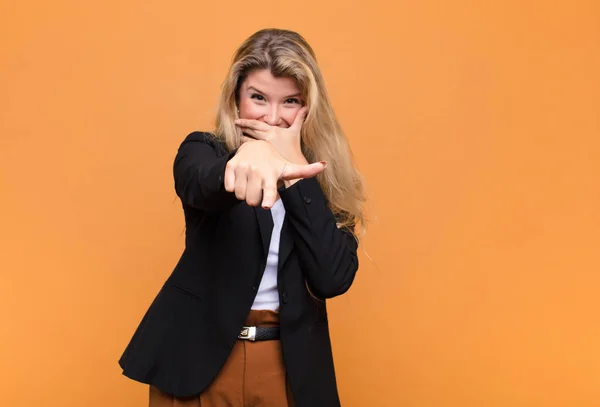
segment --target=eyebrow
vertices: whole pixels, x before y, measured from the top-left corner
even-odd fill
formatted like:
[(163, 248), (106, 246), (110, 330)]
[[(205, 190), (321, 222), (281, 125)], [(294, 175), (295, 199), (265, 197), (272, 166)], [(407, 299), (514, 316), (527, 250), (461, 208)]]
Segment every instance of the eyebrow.
[[(248, 90), (253, 90), (260, 94), (264, 96), (266, 94), (255, 87), (254, 86), (250, 86), (249, 85)], [(298, 92), (298, 93), (291, 95), (289, 95), (284, 98), (288, 99), (287, 98), (299, 97), (301, 96), (301, 92)]]

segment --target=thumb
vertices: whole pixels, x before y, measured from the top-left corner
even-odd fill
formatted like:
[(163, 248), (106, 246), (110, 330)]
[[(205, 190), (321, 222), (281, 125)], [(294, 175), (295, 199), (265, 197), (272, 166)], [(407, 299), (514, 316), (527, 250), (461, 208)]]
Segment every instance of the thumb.
[(298, 112), (291, 127), (292, 128), (296, 129), (300, 129), (301, 128), (305, 118), (306, 118), (308, 111), (308, 107), (304, 105)]
[(324, 171), (327, 166), (326, 162), (323, 161), (304, 165), (293, 164), (288, 162), (285, 166), (280, 177), (281, 180), (289, 180), (306, 178), (310, 178), (315, 176)]

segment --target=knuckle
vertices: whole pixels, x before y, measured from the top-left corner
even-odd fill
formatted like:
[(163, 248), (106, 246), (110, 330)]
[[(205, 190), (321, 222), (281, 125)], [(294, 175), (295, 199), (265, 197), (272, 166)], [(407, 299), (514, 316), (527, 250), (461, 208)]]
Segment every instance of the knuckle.
[(270, 178), (272, 178), (272, 173), (269, 169), (261, 168), (257, 171), (262, 181), (263, 185), (267, 184)]
[(225, 169), (227, 171), (235, 173), (237, 170), (239, 166), (239, 160), (236, 160), (235, 157), (231, 160), (227, 162)]

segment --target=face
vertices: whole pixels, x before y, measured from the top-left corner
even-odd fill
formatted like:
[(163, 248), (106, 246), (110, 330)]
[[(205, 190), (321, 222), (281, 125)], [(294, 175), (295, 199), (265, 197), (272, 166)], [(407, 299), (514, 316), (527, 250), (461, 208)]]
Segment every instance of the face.
[(238, 105), (240, 118), (259, 120), (271, 125), (286, 128), (291, 126), (298, 112), (303, 105), (301, 97), (301, 92), (293, 78), (285, 77), (274, 77), (268, 69), (251, 71), (242, 83), (239, 90), (239, 100)]

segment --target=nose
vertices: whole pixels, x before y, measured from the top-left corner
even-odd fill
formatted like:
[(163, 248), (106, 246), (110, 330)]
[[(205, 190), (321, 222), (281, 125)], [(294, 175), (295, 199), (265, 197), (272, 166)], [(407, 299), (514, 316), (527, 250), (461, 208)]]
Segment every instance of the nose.
[(270, 108), (264, 117), (264, 121), (268, 124), (272, 126), (278, 126), (281, 122), (281, 118), (278, 105), (274, 104)]

